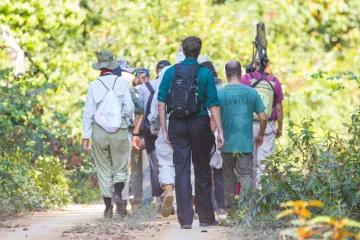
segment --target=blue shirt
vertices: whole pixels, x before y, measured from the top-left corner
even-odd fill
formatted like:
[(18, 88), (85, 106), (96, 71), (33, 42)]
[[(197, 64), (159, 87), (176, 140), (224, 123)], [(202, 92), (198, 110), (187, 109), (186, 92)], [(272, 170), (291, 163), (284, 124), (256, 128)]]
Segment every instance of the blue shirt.
[(222, 121), (224, 132), (225, 144), (222, 152), (233, 153), (237, 151), (241, 153), (250, 153), (254, 151), (253, 126), (253, 117), (254, 111), (257, 115), (266, 109), (259, 95), (255, 89), (241, 84), (236, 85), (228, 85), (218, 90), (218, 95), (220, 104)]
[[(204, 67), (198, 68), (198, 77), (199, 83), (198, 90), (200, 102), (202, 109), (195, 117), (203, 116), (204, 115), (208, 115), (206, 108), (210, 108), (214, 106), (218, 106), (219, 102), (217, 93), (217, 89), (216, 89), (214, 76), (210, 70)], [(160, 85), (157, 99), (161, 102), (165, 102), (167, 94), (168, 95), (172, 85), (175, 68), (174, 66), (171, 66), (165, 73), (162, 81)], [(196, 60), (188, 58), (185, 59), (181, 64), (191, 65), (198, 64)]]

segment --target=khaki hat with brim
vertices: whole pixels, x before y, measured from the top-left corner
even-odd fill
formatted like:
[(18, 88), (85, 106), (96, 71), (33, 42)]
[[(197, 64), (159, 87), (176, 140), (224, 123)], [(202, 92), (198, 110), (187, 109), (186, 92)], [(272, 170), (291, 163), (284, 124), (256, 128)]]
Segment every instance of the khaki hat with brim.
[(96, 70), (104, 69), (108, 69), (112, 70), (115, 69), (120, 66), (120, 63), (115, 60), (114, 59), (112, 52), (105, 50), (101, 50), (98, 54), (98, 62), (92, 64), (92, 68)]

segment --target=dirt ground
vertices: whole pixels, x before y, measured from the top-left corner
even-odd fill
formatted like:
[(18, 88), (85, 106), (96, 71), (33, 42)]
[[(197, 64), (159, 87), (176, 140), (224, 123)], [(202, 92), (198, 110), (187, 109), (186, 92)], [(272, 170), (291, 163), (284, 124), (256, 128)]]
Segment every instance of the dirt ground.
[[(200, 228), (198, 220), (194, 220), (193, 229), (189, 230), (182, 230), (178, 224), (176, 215), (168, 218), (163, 218), (159, 216), (153, 215), (151, 219), (144, 220), (145, 218), (130, 217), (126, 219), (117, 219), (107, 220), (102, 217), (103, 205), (71, 205), (63, 211), (54, 211), (38, 213), (33, 213), (18, 219), (11, 219), (4, 222), (0, 222), (0, 240), (20, 240), (24, 239), (49, 240), (55, 239), (62, 240), (82, 239), (107, 240), (153, 239), (166, 240), (183, 240), (187, 239), (202, 240), (208, 240), (227, 239), (228, 232), (232, 229), (222, 227)], [(139, 212), (141, 216), (148, 214)]]

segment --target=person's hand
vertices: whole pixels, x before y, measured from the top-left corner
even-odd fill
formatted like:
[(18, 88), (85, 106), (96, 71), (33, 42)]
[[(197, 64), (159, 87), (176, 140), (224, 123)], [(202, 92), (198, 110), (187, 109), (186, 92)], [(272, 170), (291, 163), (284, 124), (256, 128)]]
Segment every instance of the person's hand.
[(224, 146), (225, 142), (225, 140), (223, 134), (224, 133), (218, 133), (217, 142), (217, 149), (221, 150)]
[(277, 128), (276, 134), (276, 138), (280, 138), (282, 135), (282, 128)]
[(163, 131), (163, 136), (166, 142), (169, 146), (169, 147), (173, 149), (173, 148), (169, 139), (168, 132), (167, 131)]
[(139, 136), (133, 136), (133, 145), (136, 149), (140, 150), (141, 140)]
[(82, 145), (84, 149), (85, 154), (89, 154), (90, 150), (89, 141), (89, 139), (83, 139), (82, 144)]
[(259, 135), (259, 137), (258, 135), (255, 139), (255, 147), (258, 148), (263, 144), (263, 139), (264, 137)]

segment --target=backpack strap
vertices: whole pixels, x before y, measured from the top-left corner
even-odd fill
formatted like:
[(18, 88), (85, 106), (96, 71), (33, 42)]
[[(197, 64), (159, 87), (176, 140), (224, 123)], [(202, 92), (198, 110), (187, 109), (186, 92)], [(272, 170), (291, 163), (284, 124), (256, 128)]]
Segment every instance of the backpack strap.
[[(101, 82), (105, 88), (109, 91), (109, 89), (100, 79), (96, 79)], [(120, 76), (116, 77), (112, 87), (112, 89), (113, 91), (117, 78), (120, 78), (118, 77)]]
[(109, 91), (108, 87), (99, 79), (96, 80), (98, 80), (102, 83), (105, 88)]
[[(274, 87), (270, 82), (271, 81), (267, 81), (266, 78), (266, 77), (268, 74), (263, 73), (262, 76), (262, 78), (258, 80), (250, 86), (253, 88), (255, 88), (261, 81), (265, 81), (268, 82), (274, 92), (274, 96), (276, 93)], [(275, 81), (276, 78), (274, 77), (272, 81)], [(250, 74), (253, 79), (253, 76), (251, 72)]]
[(120, 76), (116, 77), (114, 82), (113, 85), (112, 90), (113, 90), (117, 79), (120, 78), (118, 77)]

